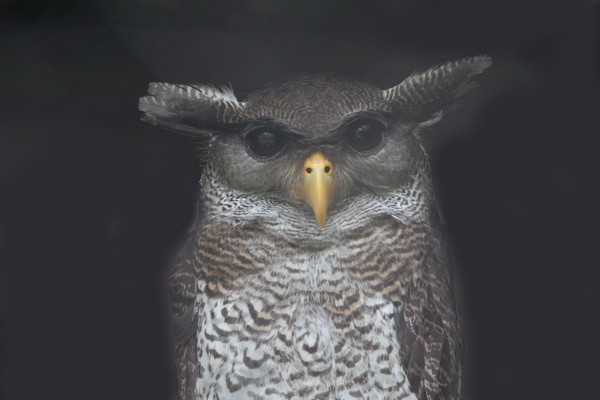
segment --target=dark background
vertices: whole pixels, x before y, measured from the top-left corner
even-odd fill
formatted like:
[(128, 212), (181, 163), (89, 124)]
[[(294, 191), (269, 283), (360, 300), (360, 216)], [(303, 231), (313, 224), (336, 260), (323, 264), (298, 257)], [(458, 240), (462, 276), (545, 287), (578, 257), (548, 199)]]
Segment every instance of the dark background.
[(387, 88), (396, 84), (413, 71), (465, 55), (490, 54), (496, 64), (478, 79), (481, 85), (462, 101), (463, 107), (448, 115), (429, 140), (441, 206), (458, 263), (468, 330), (467, 399), (595, 399), (600, 375), (599, 281), (600, 255), (600, 163), (598, 158), (600, 99), (599, 2), (590, 1), (426, 1), (281, 1), (207, 2), (187, 0), (69, 1), (1, 1), (0, 6), (0, 399), (166, 400), (175, 387), (170, 364), (163, 291), (165, 270), (192, 219), (200, 170), (191, 139), (140, 123), (137, 102), (150, 81), (230, 83), (240, 98), (271, 80), (302, 73), (330, 73)]

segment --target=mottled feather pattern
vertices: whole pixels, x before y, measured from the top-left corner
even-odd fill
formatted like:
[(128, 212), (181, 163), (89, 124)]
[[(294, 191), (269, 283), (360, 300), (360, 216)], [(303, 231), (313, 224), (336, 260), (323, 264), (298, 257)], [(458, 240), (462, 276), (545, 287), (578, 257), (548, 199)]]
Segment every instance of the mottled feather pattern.
[(460, 322), (453, 291), (448, 289), (453, 287), (449, 267), (440, 241), (435, 239), (432, 242), (432, 251), (424, 264), (422, 279), (413, 283), (408, 287), (402, 312), (397, 315), (398, 336), (402, 349), (402, 358), (418, 398), (431, 399), (455, 399), (460, 390), (460, 372), (462, 363), (463, 347), (460, 331)]
[[(280, 212), (273, 225), (263, 223), (276, 200), (268, 197), (233, 194), (222, 190), (222, 182), (213, 175), (210, 163), (203, 178), (203, 222), (199, 229), (193, 256), (194, 273), (198, 280), (195, 310), (198, 327), (195, 350), (200, 361), (193, 370), (198, 377), (194, 394), (189, 393), (184, 399), (226, 398), (350, 398), (415, 399), (427, 398), (411, 393), (436, 393), (426, 388), (431, 381), (427, 374), (438, 363), (439, 352), (423, 352), (428, 358), (429, 370), (421, 366), (422, 357), (408, 365), (401, 357), (406, 340), (397, 340), (398, 316), (409, 315), (403, 304), (411, 287), (422, 280), (422, 266), (431, 255), (433, 234), (427, 222), (429, 215), (424, 196), (416, 196), (420, 201), (404, 199), (399, 201), (400, 194), (390, 195), (387, 207), (373, 213), (373, 202), (363, 203), (369, 209), (363, 213), (353, 204), (353, 215), (373, 219), (373, 223), (348, 224), (349, 218), (340, 210), (338, 217), (332, 217), (332, 225), (341, 224), (343, 235), (320, 234), (306, 229), (306, 216), (293, 206), (284, 214)], [(389, 214), (389, 210), (414, 203), (421, 203), (413, 219), (401, 221)], [(189, 340), (180, 355), (180, 377), (189, 380), (190, 366), (185, 358), (193, 347)], [(291, 236), (279, 236), (283, 223), (287, 223)], [(420, 323), (410, 320), (418, 332)], [(410, 184), (403, 193), (412, 193)], [(302, 224), (305, 228), (293, 227), (296, 223)]]
[(170, 297), (172, 321), (175, 345), (175, 357), (177, 361), (177, 386), (180, 399), (193, 399), (197, 378), (197, 366), (196, 335), (198, 322), (196, 305), (197, 281), (194, 266), (193, 255), (196, 242), (196, 237), (200, 216), (197, 216), (196, 222), (191, 230), (191, 235), (184, 246), (178, 253), (175, 262), (171, 268), (169, 275), (169, 293)]
[[(200, 310), (198, 345), (200, 372), (198, 387), (200, 398), (211, 398), (218, 393), (239, 393), (239, 398), (320, 398), (414, 398), (409, 389), (409, 384), (401, 366), (399, 343), (395, 339), (394, 314), (401, 303), (402, 288), (413, 279), (425, 255), (419, 244), (429, 234), (425, 223), (402, 226), (392, 218), (383, 218), (370, 229), (358, 228), (337, 239), (306, 240), (305, 245), (281, 236), (268, 225), (247, 221), (243, 229), (234, 221), (208, 219), (202, 228), (195, 257), (197, 273), (206, 289), (199, 295), (199, 303), (205, 304), (205, 311)], [(237, 198), (238, 204), (249, 200), (256, 207), (269, 206), (258, 199)], [(400, 252), (393, 246), (401, 241), (406, 247)], [(211, 185), (207, 179), (204, 186), (210, 191)], [(373, 241), (378, 241), (382, 247), (373, 247)], [(211, 193), (216, 200), (222, 192)], [(210, 201), (204, 201), (208, 208), (213, 206)], [(286, 215), (279, 215), (280, 220), (286, 220)]]
[[(422, 127), (436, 124), (450, 105), (474, 85), (472, 78), (490, 66), (489, 56), (478, 56), (455, 61), (409, 76), (400, 84), (385, 91), (361, 82), (350, 82), (324, 77), (302, 77), (266, 86), (239, 103), (230, 89), (203, 85), (150, 84), (149, 95), (139, 100), (145, 121), (194, 136), (210, 135), (201, 183), (199, 217), (170, 274), (170, 281), (179, 399), (184, 400), (217, 399), (371, 399), (458, 400), (460, 392), (463, 346), (451, 268), (440, 232), (427, 156), (420, 140)], [(335, 199), (327, 205), (327, 222), (319, 228), (311, 208), (300, 196), (304, 161), (321, 151), (332, 162), (336, 186)], [(266, 145), (270, 136), (285, 134), (283, 151), (268, 159), (257, 157), (248, 143), (266, 132)], [(352, 147), (348, 139), (365, 126), (371, 136), (382, 125), (381, 147), (371, 154)]]

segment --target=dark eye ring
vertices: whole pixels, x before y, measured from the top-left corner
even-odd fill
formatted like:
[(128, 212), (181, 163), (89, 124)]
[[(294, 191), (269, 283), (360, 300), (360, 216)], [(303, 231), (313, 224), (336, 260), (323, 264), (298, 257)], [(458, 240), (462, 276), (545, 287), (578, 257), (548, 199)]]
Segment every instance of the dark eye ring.
[(380, 150), (384, 143), (385, 139), (385, 134), (386, 126), (381, 122), (374, 119), (370, 119), (368, 120), (361, 120), (351, 125), (344, 135), (346, 143), (353, 149), (359, 153), (372, 154)]
[(249, 154), (258, 159), (268, 159), (273, 157), (280, 153), (283, 148), (285, 147), (288, 141), (288, 137), (283, 133), (262, 128), (260, 128), (252, 131), (245, 136), (246, 147)]

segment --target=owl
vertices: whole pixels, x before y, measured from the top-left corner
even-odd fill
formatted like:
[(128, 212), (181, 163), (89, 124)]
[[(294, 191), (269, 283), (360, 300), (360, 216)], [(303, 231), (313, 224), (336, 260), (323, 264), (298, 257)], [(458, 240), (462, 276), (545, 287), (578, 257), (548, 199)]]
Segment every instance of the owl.
[(230, 89), (198, 84), (150, 83), (148, 95), (139, 99), (144, 121), (194, 137), (205, 144), (204, 167), (201, 179), (197, 220), (169, 275), (178, 393), (181, 400), (214, 399), (458, 399), (460, 390), (463, 346), (451, 271), (434, 200), (428, 157), (422, 144), (422, 133), (442, 118), (442, 113), (475, 84), (472, 79), (492, 64), (488, 56), (477, 56), (447, 63), (407, 77), (399, 85), (383, 90), (368, 84), (318, 76), (304, 76), (267, 85), (240, 102)]

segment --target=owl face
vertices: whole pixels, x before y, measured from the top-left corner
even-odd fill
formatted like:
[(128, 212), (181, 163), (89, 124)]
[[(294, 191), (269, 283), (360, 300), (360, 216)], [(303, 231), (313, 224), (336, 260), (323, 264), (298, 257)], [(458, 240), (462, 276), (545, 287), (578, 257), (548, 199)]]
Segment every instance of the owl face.
[(269, 97), (256, 94), (249, 99), (246, 117), (250, 122), (233, 134), (217, 134), (214, 139), (210, 157), (216, 170), (231, 188), (244, 192), (267, 193), (297, 204), (304, 203), (312, 208), (319, 225), (323, 225), (329, 208), (334, 207), (343, 199), (366, 192), (380, 193), (400, 187), (411, 173), (417, 159), (423, 156), (416, 136), (412, 134), (417, 124), (399, 119), (393, 114), (381, 108), (381, 104), (364, 102), (365, 96), (351, 98), (355, 101), (345, 110), (322, 110), (346, 94), (343, 90), (319, 91), (324, 82), (319, 78), (302, 81), (300, 93), (294, 93), (294, 86), (285, 91), (298, 101), (289, 101), (277, 108), (271, 107)]
[(489, 58), (482, 56), (449, 63), (409, 77), (397, 86), (383, 91), (367, 84), (320, 77), (299, 78), (271, 85), (250, 95), (245, 102), (239, 102), (230, 90), (200, 85), (179, 85), (156, 83), (150, 85), (149, 95), (140, 99), (140, 108), (145, 114), (144, 120), (191, 135), (210, 136), (209, 158), (216, 173), (233, 190), (276, 197), (299, 206), (310, 207), (319, 226), (324, 226), (329, 210), (348, 198), (366, 193), (380, 194), (398, 189), (407, 183), (425, 157), (419, 139), (420, 129), (438, 120), (443, 109), (472, 85), (471, 76), (481, 72), (491, 64)]

